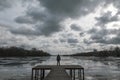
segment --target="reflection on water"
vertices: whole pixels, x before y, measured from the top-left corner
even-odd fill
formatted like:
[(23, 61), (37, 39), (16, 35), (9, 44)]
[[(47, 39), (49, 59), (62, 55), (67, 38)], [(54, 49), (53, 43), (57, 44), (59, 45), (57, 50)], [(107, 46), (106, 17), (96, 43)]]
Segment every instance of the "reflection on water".
[[(107, 58), (91, 57), (68, 57), (62, 56), (62, 60), (61, 63), (62, 65), (66, 64), (67, 65), (75, 64), (79, 65), (78, 64), (84, 67), (85, 69), (85, 80), (120, 80), (120, 58), (109, 57)], [(50, 56), (52, 57), (32, 57), (16, 58), (0, 58), (0, 80), (28, 80), (28, 79), (30, 80), (31, 72), (31, 68), (36, 65), (42, 65), (47, 64), (51, 65), (56, 64), (56, 57), (54, 56)]]
[(74, 57), (74, 58), (77, 62), (77, 63), (82, 65), (85, 69), (85, 74), (86, 80), (120, 80), (120, 58), (116, 58), (112, 57), (105, 58), (93, 57)]
[(42, 64), (40, 63), (44, 62), (50, 58), (48, 57), (30, 57), (16, 58), (12, 57), (14, 58), (6, 57), (8, 58), (0, 58), (0, 80), (25, 80), (29, 79), (30, 80), (31, 70), (31, 68), (37, 64)]

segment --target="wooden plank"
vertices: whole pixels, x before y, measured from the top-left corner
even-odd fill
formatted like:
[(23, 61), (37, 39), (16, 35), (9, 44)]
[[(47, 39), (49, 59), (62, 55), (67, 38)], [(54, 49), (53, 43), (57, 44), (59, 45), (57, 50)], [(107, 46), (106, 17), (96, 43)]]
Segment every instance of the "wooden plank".
[(71, 77), (69, 76), (68, 75), (64, 68), (57, 66), (54, 68), (52, 68), (51, 72), (46, 76), (44, 80), (71, 80)]

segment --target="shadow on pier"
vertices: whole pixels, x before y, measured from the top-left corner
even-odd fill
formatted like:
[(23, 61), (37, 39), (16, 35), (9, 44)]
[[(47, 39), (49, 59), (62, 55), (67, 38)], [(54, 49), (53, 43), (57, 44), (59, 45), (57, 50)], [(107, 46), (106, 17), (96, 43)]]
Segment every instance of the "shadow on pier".
[[(39, 66), (34, 66), (36, 67), (32, 68), (32, 73), (31, 80), (74, 80), (79, 79), (80, 80), (84, 80), (84, 68), (82, 66), (78, 65), (59, 65), (61, 66), (53, 65), (37, 65)], [(50, 70), (50, 72), (46, 75), (45, 76), (46, 70)], [(69, 73), (66, 72), (69, 71)]]

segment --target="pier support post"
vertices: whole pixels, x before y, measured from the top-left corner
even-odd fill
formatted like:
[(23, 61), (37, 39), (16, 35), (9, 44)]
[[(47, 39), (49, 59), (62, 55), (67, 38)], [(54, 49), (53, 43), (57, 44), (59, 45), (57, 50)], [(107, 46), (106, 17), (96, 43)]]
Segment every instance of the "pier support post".
[(43, 73), (41, 68), (40, 70), (40, 80), (42, 80), (43, 76)]
[(80, 79), (82, 80), (82, 71), (81, 73), (82, 70), (80, 68), (79, 72), (80, 70)]
[(75, 69), (72, 70), (74, 71), (73, 74), (74, 72), (73, 79), (74, 80), (75, 80)]
[(35, 69), (35, 75), (34, 79), (37, 80), (36, 77), (37, 79), (37, 74)]
[(39, 80), (39, 69), (37, 69), (36, 72), (36, 79)]
[(83, 80), (84, 80), (84, 68), (82, 69), (83, 71)]
[(40, 69), (40, 80), (43, 80), (45, 77), (45, 70), (44, 69)]
[(45, 77), (45, 70), (43, 68), (43, 80)]
[(32, 69), (31, 80), (43, 80), (45, 77), (45, 69)]
[[(35, 69), (35, 78), (34, 76), (35, 80), (38, 80), (39, 74), (38, 69)], [(33, 80), (34, 80), (34, 79), (33, 78)]]
[(33, 80), (33, 76), (34, 72), (33, 73), (34, 70), (32, 68), (31, 80)]
[(79, 68), (78, 71), (78, 79), (80, 80), (81, 77), (80, 76), (81, 74)]
[(72, 69), (70, 69), (70, 76), (72, 79)]

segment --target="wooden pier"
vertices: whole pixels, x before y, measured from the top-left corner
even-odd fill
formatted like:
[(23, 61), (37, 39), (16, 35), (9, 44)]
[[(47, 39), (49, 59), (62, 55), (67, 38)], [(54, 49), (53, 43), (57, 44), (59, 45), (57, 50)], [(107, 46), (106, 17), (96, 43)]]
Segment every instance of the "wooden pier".
[[(79, 65), (59, 65), (61, 66), (53, 65), (37, 65), (39, 66), (34, 66), (36, 67), (32, 68), (32, 73), (31, 80), (84, 80), (84, 68)], [(47, 74), (49, 75), (44, 75), (46, 74), (46, 70), (50, 70), (51, 71)]]

